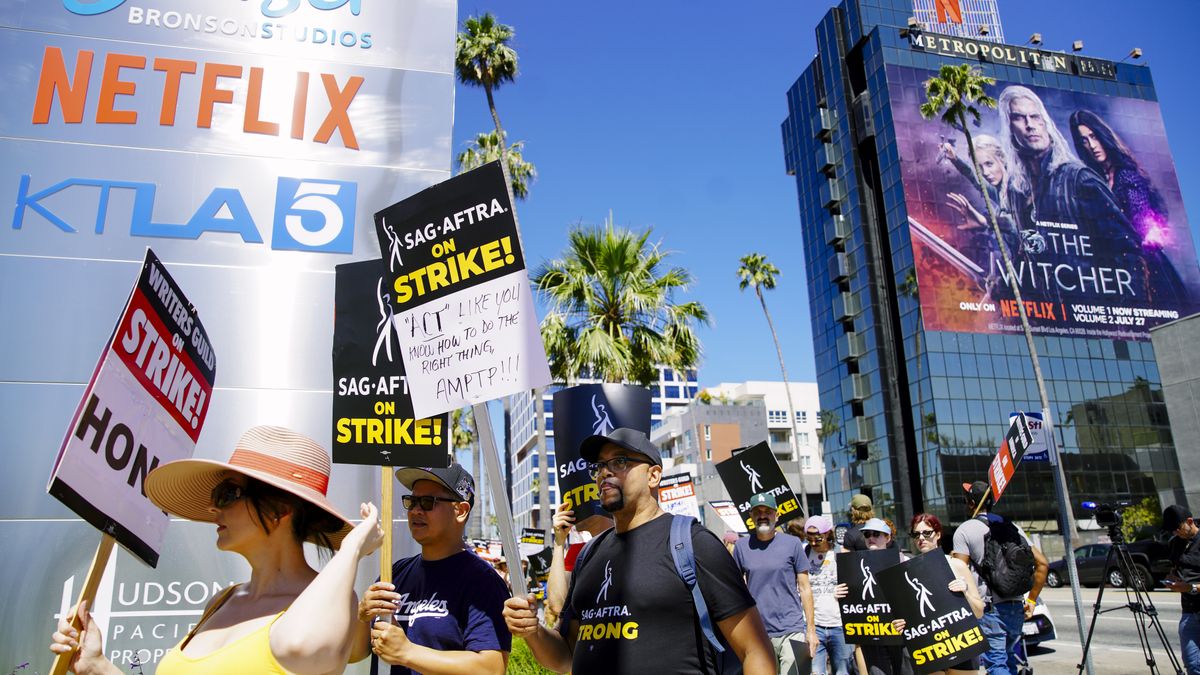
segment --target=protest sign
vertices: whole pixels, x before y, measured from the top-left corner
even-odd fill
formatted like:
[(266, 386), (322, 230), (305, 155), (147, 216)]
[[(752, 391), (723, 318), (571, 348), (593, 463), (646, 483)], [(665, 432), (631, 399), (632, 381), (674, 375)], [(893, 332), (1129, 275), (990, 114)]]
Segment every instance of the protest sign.
[(707, 503), (721, 519), (729, 529), (740, 534), (744, 534), (748, 533), (747, 524), (742, 519), (735, 503), (727, 500), (715, 500)]
[(519, 550), (521, 557), (527, 558), (540, 552), (545, 548), (545, 531), (534, 528), (523, 528), (519, 542)]
[(552, 549), (545, 546), (542, 550), (527, 557), (529, 564), (529, 575), (535, 580), (540, 581), (544, 579), (548, 576), (552, 560)]
[(550, 377), (533, 305), (525, 263), (503, 174), (497, 161), (433, 186), (375, 214), (376, 231), (387, 269), (387, 285), (399, 331), (399, 339), (416, 417), (422, 418), (547, 385)]
[(574, 512), (577, 527), (583, 526), (588, 519), (595, 517), (608, 519), (612, 517), (600, 507), (597, 484), (588, 471), (587, 462), (579, 454), (580, 445), (588, 437), (596, 434), (607, 435), (617, 428), (630, 428), (649, 434), (651, 421), (651, 395), (648, 388), (621, 384), (586, 384), (566, 388), (553, 393), (552, 409), (554, 420), (555, 458), (560, 494)]
[(423, 419), (415, 418), (407, 384), (388, 285), (384, 273), (383, 261), (377, 259), (340, 265), (335, 268), (335, 305), (333, 351), (334, 394), (333, 399), (333, 461), (339, 463), (399, 466), (445, 467), (449, 465), (449, 418), (444, 413)]
[[(1048, 440), (1045, 435), (1045, 427), (1042, 412), (1026, 412), (1024, 413), (1033, 440), (1026, 450), (1022, 459), (1023, 462), (1049, 462), (1049, 451)], [(1018, 415), (1023, 413), (1013, 412), (1009, 416), (1009, 426), (1013, 423)]]
[(935, 550), (877, 572), (877, 577), (891, 606), (893, 618), (905, 619), (903, 639), (913, 659), (918, 675), (944, 670), (949, 666), (982, 654), (988, 648), (978, 622), (963, 595), (949, 590), (948, 584), (956, 578), (942, 550)]
[(1026, 416), (1018, 412), (1012, 421), (997, 453), (990, 466), (988, 475), (993, 501), (998, 502), (1003, 492), (1011, 480), (1025, 453), (1033, 442), (1033, 437)]
[(777, 500), (778, 525), (801, 515), (798, 500), (787, 483), (781, 468), (766, 442), (761, 442), (756, 445), (734, 451), (733, 456), (716, 465), (720, 478), (736, 505), (742, 519), (748, 528), (753, 528), (754, 524), (750, 514), (751, 509), (750, 498), (759, 493), (771, 492)]
[(156, 566), (169, 517), (146, 498), (143, 485), (148, 472), (165, 462), (191, 457), (209, 408), (216, 369), (215, 354), (204, 329), (189, 301), (152, 251), (148, 249), (140, 273), (111, 338), (99, 360), (73, 416), (55, 462), (47, 490), (92, 525), (106, 533), (151, 567)]
[(701, 521), (699, 505), (695, 493), (695, 485), (689, 472), (661, 477), (658, 498), (662, 508), (669, 513), (689, 516)]
[(876, 574), (900, 561), (898, 549), (885, 549), (839, 553), (836, 558), (839, 583), (845, 583), (848, 588), (847, 596), (839, 600), (846, 643), (863, 644), (898, 645), (903, 644), (903, 639), (891, 624), (892, 609)]

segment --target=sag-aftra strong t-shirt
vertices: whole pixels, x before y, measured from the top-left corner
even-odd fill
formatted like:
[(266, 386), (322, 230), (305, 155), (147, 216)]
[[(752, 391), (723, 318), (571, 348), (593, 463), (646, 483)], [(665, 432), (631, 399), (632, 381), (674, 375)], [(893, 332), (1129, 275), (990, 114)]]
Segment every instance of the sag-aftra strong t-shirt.
[[(622, 673), (715, 673), (716, 652), (707, 645), (700, 628), (691, 596), (676, 570), (669, 550), (669, 533), (672, 515), (666, 514), (625, 533), (608, 532), (590, 549), (582, 567), (576, 566), (563, 616), (565, 626), (578, 621), (572, 672), (578, 675)], [(699, 583), (714, 624), (755, 605), (733, 560), (714, 534), (693, 522), (692, 537)]]

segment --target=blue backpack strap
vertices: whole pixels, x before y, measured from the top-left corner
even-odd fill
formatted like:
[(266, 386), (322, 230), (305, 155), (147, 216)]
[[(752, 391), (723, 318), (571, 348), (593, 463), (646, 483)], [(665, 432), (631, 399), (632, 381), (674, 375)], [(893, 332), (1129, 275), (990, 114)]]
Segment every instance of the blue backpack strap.
[(693, 517), (673, 514), (670, 532), (670, 548), (675, 567), (679, 575), (691, 593), (704, 637), (719, 653), (723, 653), (725, 648), (716, 636), (707, 606), (698, 583), (691, 531)]

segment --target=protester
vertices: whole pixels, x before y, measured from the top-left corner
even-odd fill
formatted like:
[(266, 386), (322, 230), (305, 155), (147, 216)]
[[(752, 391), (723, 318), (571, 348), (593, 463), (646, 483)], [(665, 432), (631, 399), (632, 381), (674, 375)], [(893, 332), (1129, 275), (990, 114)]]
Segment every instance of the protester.
[(813, 597), (809, 582), (809, 568), (802, 541), (792, 535), (776, 531), (777, 501), (772, 493), (761, 493), (751, 497), (751, 517), (757, 526), (753, 535), (739, 540), (735, 545), (733, 556), (762, 617), (773, 646), (780, 675), (797, 675), (798, 671), (792, 643), (797, 641), (806, 642), (810, 658), (814, 656), (817, 642), (813, 614)]
[[(848, 514), (852, 527), (846, 532), (842, 542), (842, 550), (846, 552), (868, 550), (869, 548), (862, 532), (863, 524), (876, 517), (871, 498), (864, 494), (858, 494), (851, 498)], [(894, 540), (889, 540), (889, 547), (894, 548), (896, 545)]]
[[(511, 633), (526, 640), (539, 664), (561, 673), (569, 669), (578, 675), (638, 672), (653, 673), (716, 673), (719, 656), (703, 635), (691, 593), (681, 581), (668, 546), (672, 516), (661, 511), (656, 493), (663, 469), (659, 452), (643, 432), (620, 427), (606, 435), (590, 436), (579, 450), (597, 482), (602, 508), (614, 515), (615, 527), (591, 541), (576, 567), (563, 611), (555, 630), (540, 625), (534, 612), (533, 596), (507, 600), (503, 615)], [(732, 560), (713, 534), (693, 521), (691, 532), (698, 586), (714, 625), (748, 674), (775, 673), (774, 655), (761, 618)]]
[[(912, 661), (902, 646), (864, 644), (858, 646), (858, 653), (860, 672), (870, 675), (913, 675)], [(860, 530), (867, 543), (868, 550), (882, 550), (894, 546), (892, 528), (880, 518), (873, 518), (862, 524)], [(845, 598), (848, 593), (848, 586), (844, 583), (839, 583), (835, 588), (835, 598)], [(909, 558), (905, 553), (899, 551), (899, 558), (901, 562)]]
[[(381, 544), (383, 534), (374, 505), (361, 505), (362, 522), (353, 528), (325, 498), (331, 464), (328, 452), (313, 440), (283, 427), (257, 426), (242, 434), (228, 462), (194, 459), (171, 461), (149, 472), (144, 485), (147, 497), (162, 510), (193, 521), (216, 523), (217, 549), (241, 554), (252, 569), (249, 582), (233, 585), (213, 598), (193, 628), (178, 645), (165, 654), (157, 667), (159, 675), (236, 672), (317, 674), (343, 671), (349, 654), (355, 600), (353, 585), (358, 562)], [(76, 630), (63, 618), (49, 648), (58, 655), (75, 652), (69, 668), (80, 675), (122, 672), (104, 657), (101, 630), (81, 602), (82, 630)], [(302, 545), (305, 540), (335, 552), (320, 574), (306, 562)]]
[[(1020, 638), (1024, 619), (1031, 615), (1046, 578), (1049, 566), (1043, 554), (1029, 539), (1022, 529), (999, 516), (989, 512), (993, 502), (988, 483), (980, 481), (964, 485), (967, 507), (979, 515), (960, 524), (953, 536), (953, 557), (971, 565), (977, 576), (978, 592), (987, 605), (979, 624), (988, 644), (988, 650), (981, 656), (981, 662), (989, 675), (1017, 675), (1016, 644)], [(1003, 533), (1006, 528), (1012, 530), (1027, 547), (1031, 556), (1029, 594), (1005, 595), (993, 591), (981, 570), (984, 559), (987, 538)]]
[(501, 611), (509, 592), (504, 581), (490, 565), (465, 547), (464, 531), (474, 503), (475, 485), (473, 478), (461, 465), (454, 463), (446, 468), (401, 468), (395, 476), (412, 494), (401, 497), (413, 538), (421, 547), (421, 554), (399, 560), (393, 566), (393, 584), (378, 582), (371, 585), (358, 608), (358, 628), (352, 658), (356, 662), (372, 651), (371, 673), (378, 672), (379, 660), (391, 665), (391, 675), (458, 673), (504, 673), (511, 645), (511, 636), (504, 628)]
[(1174, 535), (1170, 542), (1170, 559), (1174, 568), (1168, 578), (1170, 590), (1181, 593), (1181, 616), (1178, 627), (1183, 662), (1189, 675), (1200, 675), (1200, 535), (1200, 529), (1190, 511), (1178, 505), (1172, 505), (1163, 510), (1162, 529)]
[[(966, 563), (947, 554), (946, 559), (956, 577), (948, 584), (949, 591), (963, 595), (977, 619), (983, 616), (985, 604), (979, 593), (974, 577)], [(910, 535), (919, 553), (923, 554), (941, 550), (940, 543), (943, 529), (940, 521), (934, 514), (922, 513), (912, 519), (910, 527)], [(977, 673), (979, 667), (977, 659), (972, 658), (952, 665), (944, 671), (936, 671), (930, 675), (943, 672), (949, 675), (964, 675)], [(904, 619), (897, 619), (892, 623), (902, 634), (907, 624)]]
[(813, 597), (816, 644), (813, 654), (812, 675), (849, 675), (849, 667), (853, 651), (845, 643), (840, 610), (835, 593), (837, 582), (836, 548), (832, 523), (825, 515), (811, 516), (806, 522), (806, 537), (808, 545), (809, 579), (811, 592)]

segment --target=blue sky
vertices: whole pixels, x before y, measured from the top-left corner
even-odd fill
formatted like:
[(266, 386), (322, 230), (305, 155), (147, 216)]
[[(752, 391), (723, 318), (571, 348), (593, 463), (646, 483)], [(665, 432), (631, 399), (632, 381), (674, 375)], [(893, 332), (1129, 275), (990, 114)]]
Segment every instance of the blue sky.
[[(700, 331), (706, 353), (700, 369), (701, 385), (756, 379), (779, 379), (779, 366), (762, 311), (751, 291), (738, 292), (736, 272), (741, 255), (761, 251), (780, 269), (779, 286), (766, 297), (783, 345), (790, 380), (815, 380), (795, 180), (784, 173), (779, 126), (786, 114), (785, 92), (815, 55), (814, 28), (833, 0), (747, 3), (666, 1), (596, 3), (463, 0), (459, 5), (460, 19), (488, 11), (515, 28), (521, 71), (517, 81), (497, 91), (497, 108), (510, 139), (526, 141), (525, 157), (540, 171), (528, 200), (518, 205), (526, 254), (532, 268), (562, 252), (570, 225), (601, 223), (611, 209), (618, 225), (653, 229), (652, 238), (674, 253), (673, 262), (690, 270), (697, 283), (683, 298), (702, 301), (713, 315), (713, 325)], [(1137, 45), (1146, 52), (1142, 62), (1151, 66), (1190, 218), (1200, 218), (1194, 187), (1200, 179), (1200, 130), (1188, 122), (1200, 99), (1193, 82), (1200, 62), (1192, 48), (1200, 34), (1200, 4), (1191, 0), (1145, 3), (1111, 0), (1001, 0), (1002, 21), (1008, 42), (1021, 43), (1033, 32), (1043, 33), (1045, 48), (1068, 50), (1072, 40), (1083, 39), (1085, 55), (1118, 60)], [(457, 86), (453, 145), (456, 155), (476, 133), (493, 128), (482, 89)]]

